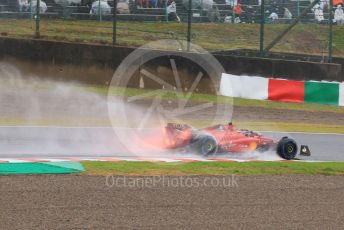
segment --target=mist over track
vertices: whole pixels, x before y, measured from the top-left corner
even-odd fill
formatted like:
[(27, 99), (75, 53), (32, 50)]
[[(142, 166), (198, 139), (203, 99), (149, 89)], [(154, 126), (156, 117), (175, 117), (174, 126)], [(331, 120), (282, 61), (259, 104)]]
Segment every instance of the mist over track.
[[(116, 132), (110, 127), (66, 127), (22, 126), (2, 126), (0, 129), (0, 158), (20, 158), (24, 157), (47, 158), (70, 157), (143, 157), (163, 157), (172, 158), (177, 156), (175, 154), (161, 150), (161, 151), (155, 151), (145, 150), (135, 153), (128, 151), (123, 143), (118, 139), (115, 133), (127, 132), (127, 128), (116, 128)], [(300, 157), (300, 159), (326, 161), (344, 161), (344, 155), (342, 145), (344, 139), (344, 135), (338, 134), (323, 134), (301, 133), (267, 132), (261, 132), (266, 135), (278, 139), (284, 136), (288, 136), (293, 138), (300, 144), (304, 144), (309, 145), (312, 153), (312, 157)], [(146, 129), (147, 135), (154, 135), (155, 129)], [(229, 158), (233, 156), (220, 155), (221, 158), (225, 157)], [(178, 154), (179, 157), (183, 155)]]

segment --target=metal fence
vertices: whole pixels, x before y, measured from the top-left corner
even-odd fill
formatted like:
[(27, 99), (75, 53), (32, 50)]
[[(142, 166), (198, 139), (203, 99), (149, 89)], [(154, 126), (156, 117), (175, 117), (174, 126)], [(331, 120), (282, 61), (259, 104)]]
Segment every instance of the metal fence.
[(331, 62), (333, 51), (338, 55), (344, 55), (344, 43), (340, 35), (340, 20), (335, 20), (334, 15), (341, 0), (330, 1), (326, 0), (240, 0), (178, 0), (84, 0), (0, 0), (0, 32), (2, 36), (27, 37), (83, 42), (137, 46), (152, 41), (164, 39), (186, 40), (189, 44), (191, 42), (211, 51), (228, 50), (251, 50), (262, 56), (266, 55), (270, 52), (296, 53), (321, 56), (321, 61)]

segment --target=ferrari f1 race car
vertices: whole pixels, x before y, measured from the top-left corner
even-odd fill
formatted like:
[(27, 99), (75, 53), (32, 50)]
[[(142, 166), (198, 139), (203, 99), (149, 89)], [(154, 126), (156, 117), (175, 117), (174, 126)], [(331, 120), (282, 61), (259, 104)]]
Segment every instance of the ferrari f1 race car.
[[(187, 149), (190, 151), (195, 152), (205, 157), (219, 153), (244, 153), (258, 151), (258, 152), (275, 151), (281, 157), (287, 160), (290, 160), (295, 158), (298, 152), (298, 146), (295, 140), (287, 137), (284, 137), (278, 141), (272, 139), (250, 130), (242, 129), (235, 129), (232, 123), (224, 125), (221, 124), (202, 129), (195, 129), (188, 125), (182, 124), (168, 123), (164, 130), (165, 137), (164, 137), (166, 146), (171, 149)], [(310, 152), (309, 147), (305, 145), (301, 145), (300, 150), (300, 155), (306, 156), (310, 156)]]

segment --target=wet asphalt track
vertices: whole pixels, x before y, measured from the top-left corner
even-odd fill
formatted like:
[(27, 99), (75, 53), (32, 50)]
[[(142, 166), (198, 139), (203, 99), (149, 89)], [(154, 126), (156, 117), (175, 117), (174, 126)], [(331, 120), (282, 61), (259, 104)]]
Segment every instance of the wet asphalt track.
[[(27, 127), (14, 127), (4, 126), (0, 128), (0, 158), (10, 158), (33, 157), (41, 158), (72, 157), (98, 157), (102, 156), (127, 157), (133, 156), (126, 149), (118, 139), (113, 129), (106, 127)], [(308, 144), (312, 153), (312, 157), (300, 157), (300, 159), (326, 161), (344, 161), (344, 150), (342, 146), (344, 142), (344, 135), (336, 134), (324, 134), (294, 133), (262, 132), (266, 135), (278, 139), (284, 136), (288, 136), (293, 138), (300, 144)], [(125, 129), (116, 131), (119, 132), (125, 131)]]

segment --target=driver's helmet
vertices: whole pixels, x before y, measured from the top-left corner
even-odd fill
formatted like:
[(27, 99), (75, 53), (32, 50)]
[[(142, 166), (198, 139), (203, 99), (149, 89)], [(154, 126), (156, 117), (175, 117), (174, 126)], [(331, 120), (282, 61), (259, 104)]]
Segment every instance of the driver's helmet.
[(220, 131), (224, 131), (225, 130), (225, 126), (221, 124), (220, 123), (217, 127), (218, 130)]

